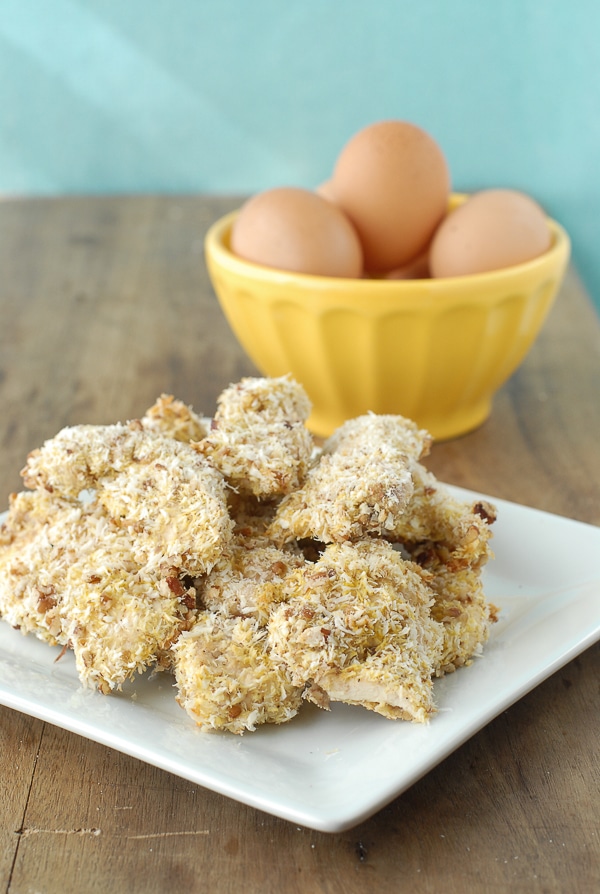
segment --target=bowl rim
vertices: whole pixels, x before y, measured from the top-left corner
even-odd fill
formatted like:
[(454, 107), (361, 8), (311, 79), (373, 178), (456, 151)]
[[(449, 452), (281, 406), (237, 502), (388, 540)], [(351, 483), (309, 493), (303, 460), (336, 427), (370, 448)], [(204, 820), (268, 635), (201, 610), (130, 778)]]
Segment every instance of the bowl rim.
[[(301, 286), (308, 288), (325, 288), (330, 292), (338, 290), (347, 292), (349, 288), (358, 291), (371, 291), (375, 288), (378, 292), (398, 295), (405, 291), (411, 293), (453, 290), (468, 286), (477, 288), (517, 278), (523, 275), (533, 275), (544, 268), (558, 262), (562, 255), (565, 263), (570, 254), (571, 245), (568, 233), (557, 221), (550, 217), (546, 217), (552, 236), (552, 244), (547, 251), (533, 259), (511, 266), (481, 273), (450, 277), (415, 279), (386, 279), (374, 277), (356, 278), (327, 276), (299, 273), (252, 262), (235, 255), (229, 247), (229, 236), (234, 222), (240, 211), (240, 206), (217, 219), (207, 230), (204, 241), (205, 255), (220, 266), (239, 276), (258, 281)], [(453, 193), (450, 197), (450, 205), (462, 204), (468, 197), (467, 193)]]

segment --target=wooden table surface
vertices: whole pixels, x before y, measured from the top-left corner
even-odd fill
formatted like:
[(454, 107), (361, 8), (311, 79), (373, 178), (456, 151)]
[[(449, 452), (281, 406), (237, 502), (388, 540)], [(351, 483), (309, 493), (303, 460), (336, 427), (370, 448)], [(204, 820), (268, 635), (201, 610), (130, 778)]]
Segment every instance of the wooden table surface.
[[(366, 822), (341, 834), (319, 833), (267, 815), (92, 742), (6, 708), (0, 708), (0, 893), (57, 892), (234, 892), (344, 894), (390, 890), (412, 892), (590, 892), (600, 887), (599, 645), (590, 648), (501, 715), (397, 799)], [(22, 486), (18, 475), (27, 453), (66, 424), (111, 422), (139, 416), (161, 392), (170, 392), (209, 415), (220, 391), (232, 381), (256, 372), (231, 335), (207, 279), (202, 242), (209, 223), (237, 204), (233, 199), (202, 197), (111, 197), (0, 202), (0, 366), (1, 422), (0, 501)], [(490, 420), (474, 434), (435, 446), (428, 465), (443, 480), (600, 526), (600, 323), (575, 272), (570, 270), (552, 313), (526, 361), (497, 397)]]

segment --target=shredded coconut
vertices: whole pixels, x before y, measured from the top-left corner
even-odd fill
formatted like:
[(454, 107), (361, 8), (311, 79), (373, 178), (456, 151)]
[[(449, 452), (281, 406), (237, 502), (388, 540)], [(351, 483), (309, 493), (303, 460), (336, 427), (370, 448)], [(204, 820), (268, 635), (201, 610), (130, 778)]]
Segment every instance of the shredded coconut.
[(283, 723), (295, 716), (305, 699), (326, 710), (334, 700), (362, 706), (389, 718), (425, 722), (435, 713), (434, 679), (469, 664), (481, 652), (498, 609), (486, 602), (480, 571), (489, 557), (494, 507), (482, 500), (471, 504), (459, 501), (420, 463), (432, 445), (429, 434), (404, 417), (367, 415), (345, 423), (319, 450), (304, 426), (311, 407), (303, 389), (288, 376), (277, 379), (246, 378), (222, 392), (212, 422), (170, 395), (161, 395), (139, 420), (103, 426), (83, 425), (66, 428), (29, 455), (22, 475), (27, 490), (11, 496), (7, 520), (0, 527), (0, 617), (23, 633), (73, 650), (81, 683), (107, 694), (149, 667), (174, 673), (178, 701), (200, 728), (242, 734), (264, 723)]

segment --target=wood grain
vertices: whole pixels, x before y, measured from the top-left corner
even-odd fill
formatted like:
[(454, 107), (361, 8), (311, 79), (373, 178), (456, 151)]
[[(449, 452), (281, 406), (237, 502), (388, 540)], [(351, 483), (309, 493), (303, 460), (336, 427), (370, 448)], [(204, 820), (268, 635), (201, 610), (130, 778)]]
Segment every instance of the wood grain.
[[(248, 808), (84, 739), (0, 707), (0, 890), (6, 894), (84, 892), (233, 892), (345, 894), (390, 890), (401, 892), (529, 892), (586, 894), (600, 886), (600, 765), (598, 760), (600, 649), (597, 645), (537, 687), (376, 816), (348, 832), (332, 835), (313, 832)], [(222, 387), (255, 370), (238, 347), (223, 318), (207, 278), (201, 246), (208, 224), (238, 203), (235, 198), (149, 196), (18, 201), (0, 203), (0, 446), (0, 495), (20, 488), (19, 472), (27, 453), (65, 424), (110, 422), (139, 416), (160, 392), (170, 392), (209, 414)], [(487, 493), (600, 525), (600, 324), (574, 270), (570, 272), (555, 307), (526, 362), (496, 398), (491, 419), (472, 435), (435, 446), (429, 465), (440, 478)]]

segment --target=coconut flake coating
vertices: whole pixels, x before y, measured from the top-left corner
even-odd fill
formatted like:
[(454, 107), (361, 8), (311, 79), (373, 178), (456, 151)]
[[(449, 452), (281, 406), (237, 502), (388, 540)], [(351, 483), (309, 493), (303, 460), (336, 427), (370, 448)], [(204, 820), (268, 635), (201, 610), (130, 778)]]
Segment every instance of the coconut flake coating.
[(481, 568), (491, 555), (490, 542), (492, 534), (491, 526), (496, 518), (496, 511), (494, 505), (482, 500), (472, 503), (455, 498), (444, 485), (420, 463), (414, 461), (410, 466), (414, 489), (405, 512), (396, 519), (394, 524), (386, 533), (387, 539), (404, 544), (421, 564), (445, 564), (451, 570), (458, 570), (465, 567)]
[(302, 689), (292, 683), (285, 664), (273, 656), (268, 646), (266, 631), (252, 618), (228, 618), (216, 613), (202, 613), (191, 630), (181, 636), (173, 648), (178, 702), (203, 730), (227, 730), (236, 734), (252, 731), (261, 723), (285, 723), (297, 714), (302, 700)]
[(304, 389), (290, 378), (286, 376), (274, 379), (258, 378), (245, 378), (225, 390), (218, 399), (218, 407), (208, 437), (196, 445), (196, 449), (209, 459), (214, 466), (219, 469), (236, 490), (262, 498), (267, 498), (289, 493), (297, 488), (304, 480), (313, 448), (312, 438), (304, 424), (310, 412), (311, 406)]
[[(72, 647), (81, 682), (107, 692), (148, 667), (169, 664), (171, 644), (189, 624), (196, 610), (195, 578), (211, 569), (232, 537), (233, 523), (228, 513), (226, 487), (221, 474), (184, 442), (145, 430), (139, 424), (68, 427), (29, 455), (23, 475), (26, 484), (36, 489), (13, 497), (0, 548), (0, 613), (9, 623), (50, 642)], [(86, 503), (80, 500), (81, 491), (88, 491)]]
[(379, 416), (369, 414), (347, 422), (331, 436), (309, 471), (304, 486), (284, 499), (280, 505), (269, 533), (278, 543), (295, 539), (312, 538), (327, 543), (361, 539), (370, 534), (382, 535), (392, 530), (403, 514), (414, 490), (409, 463), (429, 450), (430, 436), (426, 431), (418, 429), (415, 423), (400, 416)]
[(330, 700), (360, 705), (391, 718), (405, 718), (421, 722), (426, 721), (434, 711), (432, 676), (440, 657), (443, 635), (442, 625), (431, 617), (432, 593), (418, 572), (384, 541), (372, 540), (353, 544), (330, 545), (313, 566), (293, 572), (285, 583), (289, 598), (272, 611), (268, 627), (271, 650), (287, 664), (294, 684), (307, 686), (306, 696), (324, 708)]
[(298, 549), (280, 549), (264, 536), (245, 536), (239, 533), (225, 550), (211, 571), (199, 584), (198, 596), (205, 609), (231, 617), (252, 617), (262, 626), (267, 625), (272, 607), (282, 598), (280, 581), (294, 569), (305, 566), (305, 559)]
[(430, 453), (432, 438), (427, 430), (419, 428), (414, 421), (399, 415), (368, 413), (345, 422), (328, 438), (323, 446), (323, 453), (351, 453), (357, 449), (373, 449), (384, 445), (389, 449), (390, 453), (417, 460)]
[[(137, 425), (116, 424), (108, 426), (81, 425), (66, 428), (30, 454), (22, 474), (27, 487), (40, 488), (66, 499), (77, 500), (82, 491), (93, 488), (99, 503), (116, 522), (138, 534), (147, 534), (149, 539), (140, 537), (139, 562), (160, 562), (166, 556), (193, 576), (211, 569), (231, 535), (232, 523), (227, 509), (226, 490), (222, 476), (189, 445), (165, 436), (145, 431)], [(157, 547), (148, 552), (148, 545)]]
[(77, 559), (80, 547), (79, 536), (70, 536), (83, 526), (82, 518), (89, 510), (82, 505), (61, 501), (42, 491), (29, 491), (11, 495), (8, 515), (0, 529), (0, 617), (24, 634), (30, 633), (52, 645), (64, 643), (60, 614), (60, 606), (67, 570)]
[(139, 541), (145, 538), (115, 524), (99, 504), (74, 504), (51, 497), (43, 491), (21, 493), (13, 498), (7, 521), (4, 526), (0, 554), (0, 613), (9, 623), (54, 645), (61, 644), (73, 649), (79, 676), (84, 685), (108, 692), (148, 667), (168, 663), (170, 645), (191, 622), (195, 606), (195, 591), (188, 587), (180, 569), (164, 561), (161, 566), (150, 567), (138, 564)]
[(424, 579), (434, 594), (434, 603), (431, 609), (431, 616), (441, 623), (443, 628), (443, 647), (435, 670), (437, 677), (471, 663), (472, 659), (481, 655), (483, 646), (489, 637), (491, 626), (497, 619), (497, 609), (486, 600), (479, 570), (469, 567), (465, 567), (453, 572), (446, 565), (439, 565), (434, 569), (424, 572)]
[(172, 395), (162, 394), (139, 420), (144, 430), (157, 434), (162, 434), (186, 443), (200, 440), (206, 436), (209, 430), (210, 420), (205, 419), (194, 412), (192, 407), (176, 399)]

